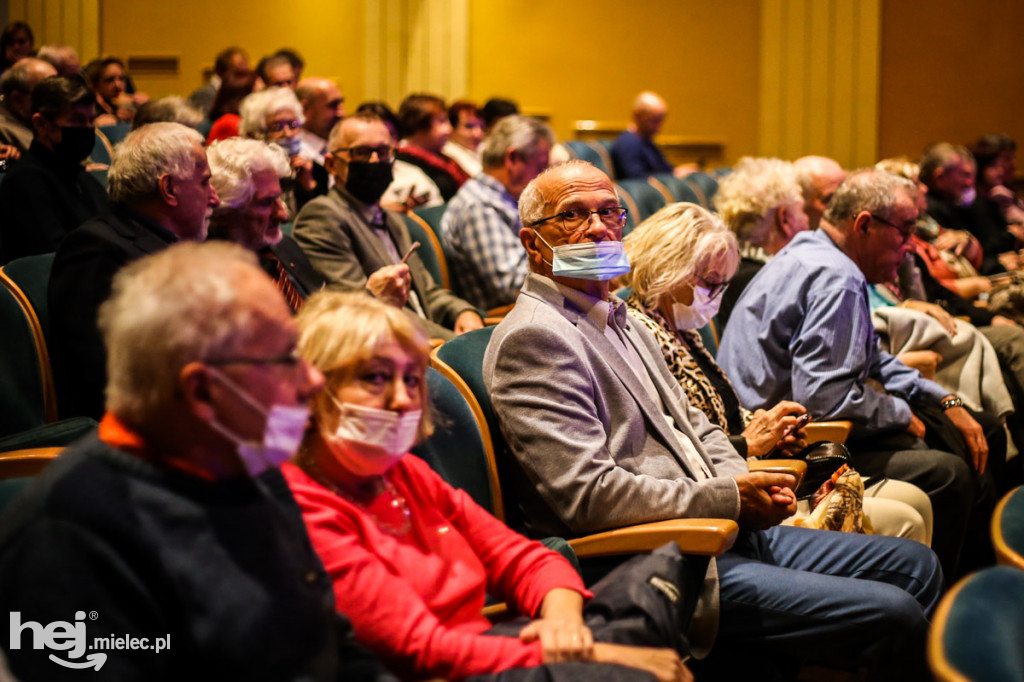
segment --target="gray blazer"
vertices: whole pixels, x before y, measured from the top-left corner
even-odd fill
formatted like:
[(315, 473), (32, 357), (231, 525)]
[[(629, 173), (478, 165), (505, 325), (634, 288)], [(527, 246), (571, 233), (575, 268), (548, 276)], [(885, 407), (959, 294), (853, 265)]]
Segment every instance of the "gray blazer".
[[(292, 236), (328, 283), (328, 287), (346, 290), (364, 290), (369, 275), (393, 262), (370, 225), (356, 208), (356, 200), (341, 187), (335, 186), (325, 195), (309, 201), (298, 214)], [(467, 310), (475, 310), (474, 306), (437, 284), (414, 252), (406, 261), (410, 269), (412, 287), (424, 307), (428, 320), (421, 321), (430, 337), (448, 339), (453, 337), (452, 329), (458, 315)], [(401, 254), (411, 246), (411, 239), (402, 216), (385, 210), (386, 227)]]
[(629, 320), (627, 335), (651, 373), (655, 386), (680, 431), (687, 435), (715, 477), (697, 482), (690, 470), (678, 438), (637, 376), (611, 343), (586, 315), (561, 295), (541, 285), (536, 274), (529, 275), (514, 308), (495, 331), (484, 357), (484, 378), (499, 423), (510, 448), (525, 473), (528, 485), (516, 490), (531, 535), (575, 536), (645, 522), (687, 517), (738, 518), (739, 492), (731, 477), (749, 471), (745, 460), (736, 452), (724, 431), (709, 422), (704, 413), (688, 404), (684, 392), (670, 374), (654, 339), (643, 326)]

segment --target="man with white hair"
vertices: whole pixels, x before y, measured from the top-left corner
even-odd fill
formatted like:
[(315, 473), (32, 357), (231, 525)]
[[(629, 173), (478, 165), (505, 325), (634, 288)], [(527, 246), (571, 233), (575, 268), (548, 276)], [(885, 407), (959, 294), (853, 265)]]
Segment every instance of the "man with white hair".
[(486, 310), (514, 303), (528, 272), (527, 254), (519, 242), (520, 221), (518, 207), (519, 196), (528, 183), (547, 167), (552, 146), (555, 141), (554, 134), (546, 124), (535, 119), (515, 115), (504, 118), (496, 124), (482, 146), (483, 172), (467, 181), (454, 196), (441, 220), (441, 238), (446, 247), (455, 291), (479, 308)]
[[(331, 582), (310, 544), (299, 511), (277, 467), (297, 451), (307, 426), (310, 399), (324, 386), (323, 375), (296, 355), (297, 326), (273, 284), (255, 264), (255, 257), (236, 245), (183, 243), (131, 264), (115, 276), (110, 299), (99, 310), (99, 325), (110, 354), (106, 410), (97, 432), (71, 446), (26, 494), (7, 508), (0, 529), (0, 604), (7, 614), (0, 631), (13, 674), (20, 679), (74, 680), (85, 666), (103, 670), (103, 679), (132, 680), (195, 679), (294, 680), (394, 680), (353, 640), (350, 624), (335, 611)], [(47, 634), (63, 621), (65, 633), (55, 638)]]
[(845, 178), (846, 174), (838, 162), (828, 157), (811, 155), (799, 158), (793, 164), (797, 178), (802, 190), (804, 199), (804, 211), (808, 217), (809, 229), (817, 229), (822, 217), (830, 202), (836, 190)]
[(292, 311), (296, 313), (306, 298), (325, 284), (323, 277), (315, 270), (304, 253), (291, 237), (281, 232), (281, 225), (287, 217), (287, 210), (282, 199), (281, 178), (289, 178), (291, 170), (283, 151), (258, 140), (232, 138), (213, 143), (207, 150), (212, 176), (211, 182), (220, 199), (220, 204), (214, 211), (211, 220), (210, 237), (234, 242), (258, 254), (262, 267), (274, 280)]
[(640, 93), (634, 101), (632, 115), (633, 120), (626, 130), (617, 137), (611, 149), (611, 154), (617, 178), (638, 178), (643, 179), (656, 174), (674, 174), (681, 177), (694, 171), (695, 167), (691, 164), (674, 167), (670, 164), (654, 142), (654, 138), (660, 131), (668, 112), (667, 104), (663, 98), (656, 93), (649, 91)]
[(31, 93), (39, 82), (48, 77), (58, 75), (56, 69), (47, 62), (36, 58), (27, 57), (20, 60), (0, 76), (0, 146), (10, 146), (16, 149), (15, 159), (23, 152), (27, 151), (33, 139)]
[(303, 156), (322, 166), (327, 149), (327, 139), (332, 129), (345, 115), (344, 98), (337, 84), (332, 80), (325, 78), (310, 77), (302, 80), (296, 88), (295, 93), (302, 105), (305, 120), (300, 135), (302, 141), (301, 152)]
[(112, 204), (106, 212), (73, 230), (57, 249), (48, 289), (52, 344), (50, 348), (63, 415), (84, 415), (98, 418), (102, 414), (105, 377), (105, 353), (96, 323), (96, 311), (109, 294), (113, 276), (124, 264), (158, 251), (177, 241), (202, 241), (206, 238), (211, 212), (220, 202), (210, 182), (210, 172), (201, 134), (177, 123), (153, 123), (130, 133), (116, 148), (109, 172), (109, 188)]
[(70, 77), (81, 76), (81, 65), (79, 55), (73, 47), (65, 44), (48, 44), (39, 48), (36, 55), (38, 59), (46, 61), (54, 67), (59, 75)]

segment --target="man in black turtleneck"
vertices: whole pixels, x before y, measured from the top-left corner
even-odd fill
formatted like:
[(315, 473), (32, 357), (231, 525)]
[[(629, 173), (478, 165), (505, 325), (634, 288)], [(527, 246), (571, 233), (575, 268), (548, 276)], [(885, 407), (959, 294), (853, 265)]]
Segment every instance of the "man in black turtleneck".
[(54, 251), (67, 233), (105, 208), (107, 204), (106, 192), (101, 184), (84, 170), (82, 162), (92, 151), (95, 140), (93, 121), (93, 95), (80, 79), (52, 76), (41, 81), (32, 92), (32, 119), (34, 138), (28, 150), (0, 184), (0, 264), (20, 257)]

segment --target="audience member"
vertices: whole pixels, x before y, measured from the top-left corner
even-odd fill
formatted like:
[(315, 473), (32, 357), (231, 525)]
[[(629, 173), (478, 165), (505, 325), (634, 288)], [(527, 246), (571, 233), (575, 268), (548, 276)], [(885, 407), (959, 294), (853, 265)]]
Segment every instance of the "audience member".
[(975, 174), (976, 170), (972, 154), (964, 147), (947, 143), (937, 143), (926, 148), (920, 162), (920, 179), (928, 188), (927, 202), (928, 213), (941, 226), (949, 229), (969, 232), (979, 239), (983, 252), (983, 259), (980, 269), (981, 274), (990, 274), (1009, 269), (1017, 269), (1019, 263), (1014, 251), (1018, 244), (1018, 239), (1006, 229), (1005, 221), (1000, 218), (996, 220), (984, 210), (982, 204), (976, 204)]
[(1016, 145), (1014, 141), (1006, 135), (991, 134), (982, 137), (971, 150), (977, 165), (976, 177), (977, 201), (983, 202), (994, 224), (1005, 223), (1008, 229), (1020, 242), (1024, 242), (1024, 205), (1011, 188), (1014, 182), (1014, 160)]
[(236, 76), (228, 76), (221, 84), (207, 117), (212, 123), (207, 138), (207, 145), (217, 140), (238, 136), (241, 118), (239, 114), (242, 101), (251, 94), (262, 89), (262, 82), (253, 70)]
[(453, 103), (448, 110), (449, 121), (452, 128), (451, 135), (441, 150), (443, 154), (456, 161), (471, 178), (477, 175), (482, 171), (481, 154), (479, 147), (483, 139), (483, 124), (476, 106), (471, 102), (461, 100)]
[[(300, 317), (300, 354), (326, 375), (328, 388), (314, 401), (315, 428), (310, 430), (295, 462), (282, 469), (303, 512), (311, 538), (333, 581), (337, 609), (351, 618), (357, 637), (402, 677), (455, 679), (560, 661), (614, 662), (656, 673), (663, 679), (681, 679), (686, 671), (675, 648), (683, 648), (678, 619), (636, 620), (632, 626), (614, 616), (634, 615), (641, 605), (629, 599), (624, 582), (650, 578), (638, 571), (605, 580), (607, 589), (630, 604), (632, 611), (599, 593), (585, 611), (590, 594), (571, 565), (559, 555), (516, 534), (478, 507), (464, 491), (454, 489), (407, 449), (432, 433), (425, 375), (431, 343), (411, 318), (373, 298), (351, 293), (329, 292), (315, 296)], [(482, 613), (486, 592), (499, 592), (521, 617), (494, 629)], [(599, 671), (577, 666), (561, 673), (568, 679), (589, 679)], [(682, 607), (654, 590), (665, 615), (677, 615)], [(639, 677), (639, 671), (600, 671), (614, 679)], [(393, 428), (369, 431), (370, 422), (393, 424)], [(514, 679), (525, 671), (513, 671), (497, 679)], [(605, 624), (586, 616), (603, 612)], [(607, 645), (602, 641), (628, 642), (634, 646)], [(401, 599), (382, 600), (380, 595), (402, 595)], [(667, 578), (680, 589), (682, 581), (671, 575)], [(662, 550), (678, 558), (677, 547)]]
[(638, 178), (645, 179), (649, 176), (661, 173), (672, 174), (682, 177), (693, 172), (697, 168), (691, 164), (674, 167), (670, 164), (654, 142), (654, 138), (660, 131), (668, 111), (666, 102), (654, 92), (646, 91), (639, 94), (633, 104), (632, 121), (624, 132), (617, 137), (611, 149), (611, 154), (617, 178)]
[[(393, 180), (380, 199), (381, 206), (388, 209), (403, 212), (407, 212), (415, 208), (440, 206), (445, 203), (436, 184), (420, 167), (396, 158), (392, 165)], [(397, 117), (385, 103), (376, 101), (362, 103), (357, 109), (357, 113), (368, 112), (378, 116), (389, 130), (392, 138), (392, 144), (397, 147), (399, 141)]]
[(339, 88), (332, 80), (324, 78), (309, 78), (301, 80), (296, 89), (296, 94), (302, 106), (305, 120), (300, 136), (302, 141), (301, 154), (307, 158), (322, 166), (327, 152), (327, 139), (332, 129), (345, 115), (344, 98)]
[(104, 348), (96, 323), (96, 311), (109, 294), (113, 276), (125, 264), (161, 250), (178, 241), (204, 241), (211, 212), (219, 200), (210, 183), (210, 173), (200, 134), (177, 123), (153, 123), (132, 132), (116, 147), (109, 173), (111, 205), (105, 213), (72, 231), (57, 250), (48, 286), (51, 352), (62, 415), (86, 415), (97, 419), (102, 415), (106, 368)]
[(749, 283), (764, 265), (799, 233), (809, 228), (804, 201), (793, 164), (779, 159), (743, 157), (736, 165), (731, 173), (722, 179), (713, 201), (724, 222), (738, 237), (741, 260), (737, 271), (724, 293), (717, 319), (721, 328), (726, 326), (736, 302)]
[(5, 176), (0, 190), (0, 264), (16, 258), (55, 251), (67, 233), (102, 210), (107, 205), (107, 195), (102, 185), (83, 169), (82, 163), (93, 149), (95, 138), (93, 123), (93, 95), (79, 79), (52, 76), (42, 80), (33, 90), (31, 104), (34, 135), (28, 150)]
[(413, 94), (403, 100), (397, 115), (399, 123), (399, 133), (402, 139), (398, 149), (398, 158), (422, 169), (437, 186), (444, 200), (449, 201), (470, 176), (455, 162), (443, 154), (442, 150), (452, 131), (444, 102), (440, 97), (424, 94)]
[(97, 126), (115, 125), (119, 122), (132, 122), (137, 106), (149, 99), (142, 95), (127, 93), (127, 77), (123, 61), (116, 57), (103, 57), (87, 64), (84, 71), (89, 84), (96, 96), (95, 107)]
[(30, 26), (22, 21), (13, 21), (6, 26), (0, 35), (0, 72), (5, 71), (21, 59), (32, 56), (34, 52), (34, 35)]
[(42, 46), (38, 51), (37, 57), (49, 63), (56, 69), (58, 74), (67, 77), (82, 77), (82, 71), (79, 56), (73, 47), (63, 44), (50, 44)]
[[(882, 476), (915, 484), (931, 497), (935, 520), (933, 545), (949, 578), (955, 578), (965, 535), (973, 544), (964, 552), (965, 566), (986, 562), (987, 520), (992, 508), (992, 474), (985, 474), (988, 462), (1005, 457), (1005, 434), (996, 422), (990, 435), (993, 457), (984, 431), (959, 398), (880, 349), (871, 321), (866, 285), (895, 279), (896, 271), (908, 249), (918, 212), (914, 200), (916, 189), (909, 181), (875, 169), (864, 169), (847, 177), (834, 196), (818, 230), (800, 234), (756, 275), (738, 301), (723, 336), (717, 359), (732, 381), (744, 406), (758, 408), (785, 400), (798, 401), (819, 419), (850, 419), (855, 426), (847, 445), (853, 453), (853, 464), (864, 477)], [(927, 430), (920, 414), (934, 422), (927, 432), (930, 444), (941, 441), (940, 450), (928, 450), (922, 441)], [(953, 438), (970, 463), (949, 452)]]
[(287, 210), (282, 199), (281, 180), (291, 177), (291, 169), (287, 158), (281, 149), (257, 140), (235, 138), (214, 143), (207, 150), (211, 173), (211, 183), (221, 201), (211, 216), (210, 236), (235, 242), (257, 254), (262, 267), (275, 282), (292, 311), (296, 312), (309, 295), (324, 286), (325, 282), (293, 239), (281, 231), (281, 224), (287, 219)]
[(256, 68), (257, 74), (267, 88), (279, 87), (294, 90), (299, 81), (291, 60), (285, 55), (277, 54), (272, 56), (261, 59)]
[(132, 122), (132, 130), (150, 123), (161, 122), (170, 122), (179, 123), (196, 130), (203, 120), (203, 115), (199, 110), (187, 103), (185, 99), (179, 96), (169, 96), (144, 102), (137, 110)]
[(285, 47), (279, 49), (275, 52), (274, 57), (283, 57), (288, 60), (294, 74), (295, 85), (302, 80), (305, 65), (305, 61), (295, 49)]
[[(800, 403), (784, 400), (753, 412), (744, 408), (727, 377), (703, 343), (698, 331), (715, 316), (723, 292), (730, 286), (740, 259), (736, 239), (719, 217), (695, 204), (675, 203), (661, 209), (632, 231), (623, 243), (632, 268), (624, 280), (633, 289), (627, 301), (629, 315), (651, 332), (661, 349), (669, 369), (686, 394), (688, 402), (702, 411), (711, 423), (723, 429), (737, 452), (747, 458), (798, 455), (806, 444), (803, 430), (790, 433), (806, 410)], [(864, 489), (864, 509), (876, 534), (911, 538), (930, 546), (932, 514), (930, 500), (920, 489), (902, 481), (878, 481)], [(811, 506), (802, 501), (797, 513), (806, 518)]]
[(520, 111), (517, 103), (508, 99), (494, 97), (488, 100), (481, 109), (481, 113), (484, 126), (484, 136), (490, 133), (491, 129), (504, 117), (512, 115), (518, 115)]
[(342, 120), (331, 133), (326, 163), (336, 182), (327, 195), (310, 201), (297, 217), (293, 236), (331, 287), (352, 290), (364, 290), (394, 306), (407, 309), (419, 316), (431, 337), (445, 339), (482, 326), (483, 320), (471, 304), (459, 298), (435, 282), (415, 252), (403, 218), (399, 215), (382, 209), (378, 201), (391, 180), (391, 164), (394, 158), (392, 137), (383, 122), (373, 114), (361, 113)]
[(322, 195), (327, 191), (328, 177), (326, 169), (301, 154), (302, 139), (300, 133), (304, 120), (301, 104), (293, 91), (285, 87), (270, 87), (264, 90), (251, 94), (242, 101), (240, 113), (239, 135), (277, 144), (286, 152), (292, 169), (292, 188), (285, 192), (285, 201), (289, 211), (289, 217), (294, 218), (300, 208), (312, 198)]
[(224, 49), (215, 58), (213, 73), (208, 82), (193, 92), (188, 99), (189, 104), (202, 112), (204, 116), (209, 114), (219, 90), (226, 81), (239, 79), (252, 71), (247, 54), (241, 47), (232, 46)]
[[(107, 410), (97, 432), (70, 447), (5, 513), (0, 528), (0, 604), (18, 617), (3, 629), (5, 648), (13, 673), (21, 679), (72, 680), (90, 663), (112, 679), (393, 680), (353, 638), (350, 623), (334, 611), (329, 579), (304, 530), (300, 513), (277, 467), (297, 449), (308, 419), (310, 398), (324, 385), (321, 373), (293, 355), (297, 331), (285, 305), (250, 253), (230, 244), (184, 244), (131, 265), (117, 276), (98, 318), (110, 356)], [(76, 612), (77, 647), (52, 645), (67, 663), (40, 646), (42, 624), (66, 622)], [(149, 643), (149, 647), (114, 647), (79, 660), (98, 638), (126, 638)]]
[(467, 181), (450, 202), (441, 220), (441, 237), (446, 249), (454, 290), (480, 309), (486, 310), (514, 303), (529, 270), (526, 251), (522, 249), (518, 236), (522, 226), (519, 218), (518, 199), (526, 185), (548, 166), (550, 152), (556, 138), (547, 125), (535, 119), (513, 115), (502, 119), (492, 130), (482, 147), (483, 172)]
[[(589, 164), (576, 161), (552, 167), (529, 185), (520, 197), (521, 237), (532, 271), (514, 308), (495, 331), (484, 357), (484, 379), (503, 433), (524, 475), (514, 493), (533, 534), (569, 536), (633, 524), (683, 517), (718, 517), (738, 520), (743, 531), (736, 544), (708, 570), (712, 584), (717, 573), (720, 609), (715, 648), (707, 664), (745, 669), (715, 679), (746, 679), (746, 675), (773, 678), (787, 656), (843, 667), (869, 666), (869, 678), (927, 679), (923, 639), (941, 588), (941, 572), (933, 554), (923, 545), (897, 538), (817, 531), (777, 525), (795, 511), (792, 475), (750, 471), (723, 432), (692, 406), (666, 366), (658, 344), (641, 325), (628, 323), (625, 303), (609, 295), (609, 280), (630, 269), (619, 242), (626, 215), (607, 176)], [(714, 597), (709, 593), (708, 610), (696, 618), (716, 613)]]
[(16, 152), (6, 157), (16, 159), (30, 147), (33, 137), (31, 94), (41, 80), (56, 75), (57, 71), (46, 61), (32, 58), (24, 58), (0, 75), (0, 145), (14, 148)]
[(821, 156), (805, 156), (796, 160), (793, 164), (797, 180), (801, 187), (803, 193), (804, 203), (803, 209), (808, 218), (809, 229), (814, 230), (818, 228), (820, 221), (836, 190), (845, 178), (845, 171), (836, 161), (830, 158)]

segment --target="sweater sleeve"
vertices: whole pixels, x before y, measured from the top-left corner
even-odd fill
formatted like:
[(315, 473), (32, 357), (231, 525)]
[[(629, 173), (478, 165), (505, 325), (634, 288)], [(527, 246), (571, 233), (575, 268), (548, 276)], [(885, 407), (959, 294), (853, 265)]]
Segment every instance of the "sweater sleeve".
[[(501, 671), (509, 668), (537, 665), (542, 662), (539, 643), (523, 643), (514, 638), (489, 636), (462, 628), (451, 627), (433, 613), (406, 578), (393, 572), (378, 555), (372, 537), (363, 534), (359, 524), (362, 510), (320, 487), (295, 468), (289, 466), (284, 469), (303, 514), (311, 540), (333, 583), (337, 609), (350, 619), (358, 639), (377, 654), (390, 667), (403, 677), (436, 677), (451, 679)], [(416, 494), (435, 495), (437, 487), (426, 478), (427, 487)]]

